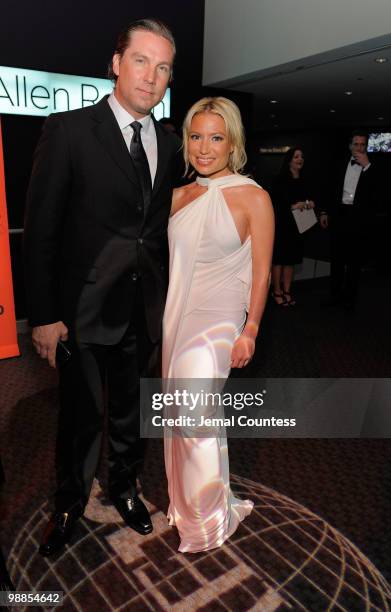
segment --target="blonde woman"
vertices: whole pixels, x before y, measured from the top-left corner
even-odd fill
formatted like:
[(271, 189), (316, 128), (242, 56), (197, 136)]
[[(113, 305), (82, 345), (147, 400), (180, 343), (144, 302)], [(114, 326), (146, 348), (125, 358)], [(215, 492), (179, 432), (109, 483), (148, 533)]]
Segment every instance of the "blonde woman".
[[(223, 97), (202, 99), (192, 106), (185, 119), (183, 130), (185, 164), (192, 168), (195, 181), (174, 191), (169, 227), (170, 265), (170, 280), (163, 324), (163, 376), (170, 379), (226, 379), (232, 367), (242, 368), (248, 364), (254, 353), (256, 339), (267, 296), (274, 234), (274, 219), (270, 196), (256, 183), (240, 173), (246, 161), (243, 128), (239, 110), (233, 102)], [(181, 541), (179, 550), (183, 552), (198, 552), (218, 547), (235, 531), (240, 522), (252, 511), (252, 501), (235, 498), (230, 488), (226, 438), (165, 437), (165, 459), (170, 501), (168, 516), (170, 523), (178, 528)]]

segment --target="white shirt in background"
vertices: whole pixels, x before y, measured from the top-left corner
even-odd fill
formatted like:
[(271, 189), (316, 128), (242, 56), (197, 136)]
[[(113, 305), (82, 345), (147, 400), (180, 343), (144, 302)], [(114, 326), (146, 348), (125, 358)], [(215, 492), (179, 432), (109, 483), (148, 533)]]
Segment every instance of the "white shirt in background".
[(364, 169), (360, 164), (356, 164), (352, 165), (351, 161), (355, 159), (353, 157), (349, 160), (345, 175), (343, 191), (342, 203), (346, 205), (354, 205), (354, 199), (357, 186), (361, 173), (366, 171), (370, 167), (370, 162)]

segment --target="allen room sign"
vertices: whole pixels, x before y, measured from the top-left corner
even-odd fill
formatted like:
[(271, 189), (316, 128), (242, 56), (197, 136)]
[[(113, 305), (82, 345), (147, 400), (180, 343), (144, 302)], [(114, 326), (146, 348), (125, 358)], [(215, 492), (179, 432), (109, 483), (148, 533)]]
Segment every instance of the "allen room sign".
[[(24, 115), (44, 117), (52, 113), (82, 108), (97, 103), (103, 96), (111, 93), (113, 89), (113, 83), (108, 79), (95, 78), (0, 66), (0, 359), (11, 357), (19, 355), (17, 340), (8, 227), (3, 152), (1, 133), (1, 115)], [(170, 90), (168, 89), (163, 99), (153, 110), (154, 115), (157, 120), (170, 115)]]
[[(35, 116), (46, 116), (52, 113), (71, 110), (94, 104), (100, 100), (103, 96), (111, 93), (113, 89), (113, 83), (108, 79), (86, 77), (24, 69), (0, 66), (0, 114), (28, 115)], [(157, 120), (170, 115), (170, 90), (168, 89), (163, 99), (153, 110), (154, 115)]]

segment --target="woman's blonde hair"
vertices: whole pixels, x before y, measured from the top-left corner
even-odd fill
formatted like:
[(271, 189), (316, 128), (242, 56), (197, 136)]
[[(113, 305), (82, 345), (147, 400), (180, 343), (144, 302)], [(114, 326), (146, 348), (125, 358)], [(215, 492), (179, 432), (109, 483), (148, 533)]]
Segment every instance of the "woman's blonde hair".
[(214, 113), (220, 115), (223, 119), (225, 123), (228, 139), (233, 148), (233, 152), (229, 155), (228, 167), (231, 172), (236, 173), (240, 173), (247, 161), (247, 156), (245, 150), (245, 141), (244, 130), (239, 109), (234, 102), (224, 97), (205, 97), (195, 103), (189, 110), (185, 118), (183, 125), (183, 151), (187, 175), (189, 168), (189, 164), (188, 141), (192, 119), (197, 114), (208, 112)]

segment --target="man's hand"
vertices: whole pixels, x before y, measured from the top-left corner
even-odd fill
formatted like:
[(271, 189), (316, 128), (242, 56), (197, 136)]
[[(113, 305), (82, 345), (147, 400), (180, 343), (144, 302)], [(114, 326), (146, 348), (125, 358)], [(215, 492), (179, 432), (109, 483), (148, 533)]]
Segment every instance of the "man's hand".
[(323, 214), (320, 215), (319, 222), (322, 229), (327, 229), (328, 227), (328, 215), (323, 213)]
[(59, 340), (66, 341), (68, 338), (68, 329), (62, 321), (58, 321), (58, 322), (46, 325), (34, 327), (32, 333), (32, 340), (36, 350), (40, 357), (48, 360), (49, 365), (54, 368), (56, 367), (55, 360), (56, 348)]
[(364, 168), (369, 164), (369, 160), (368, 156), (366, 152), (362, 153), (358, 152), (354, 152), (354, 157), (359, 164)]
[(231, 367), (236, 368), (241, 368), (247, 365), (251, 359), (254, 353), (255, 349), (255, 340), (250, 336), (246, 335), (242, 333), (239, 337), (235, 342), (231, 354)]

